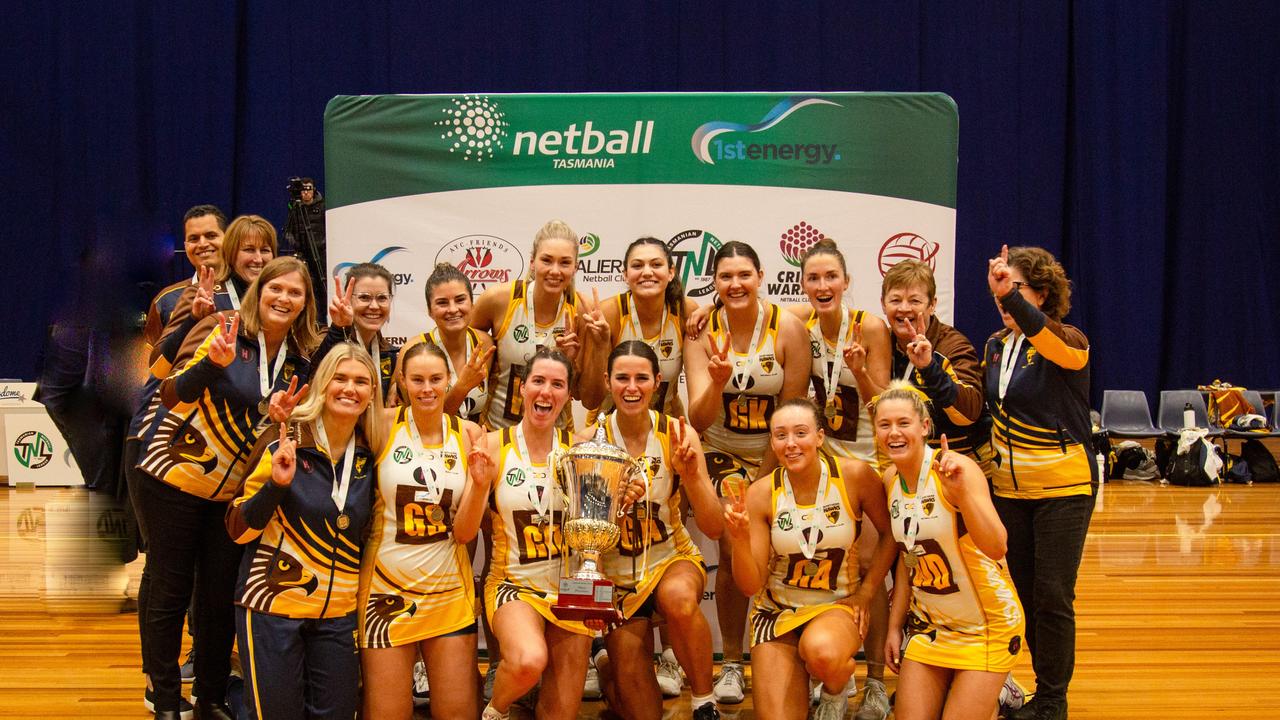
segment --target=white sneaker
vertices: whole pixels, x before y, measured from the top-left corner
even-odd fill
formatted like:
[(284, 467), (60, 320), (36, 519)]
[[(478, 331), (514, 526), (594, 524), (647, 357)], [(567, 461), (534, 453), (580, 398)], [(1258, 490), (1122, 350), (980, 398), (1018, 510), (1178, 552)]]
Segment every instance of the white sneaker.
[(717, 702), (725, 704), (738, 704), (744, 701), (745, 695), (745, 680), (741, 663), (727, 662), (722, 665), (721, 671), (713, 687), (713, 694)]
[(999, 707), (1003, 710), (1007, 711), (1020, 709), (1026, 704), (1026, 690), (1015, 679), (1011, 671), (1007, 676), (999, 694)]
[(481, 720), (508, 720), (510, 714), (504, 714), (499, 712), (491, 706), (486, 706), (481, 715)]
[[(810, 704), (814, 706), (818, 705), (821, 698), (822, 682), (810, 676)], [(850, 698), (857, 696), (857, 685), (855, 675), (850, 675), (845, 687), (845, 696)]]
[(885, 720), (890, 710), (888, 695), (883, 681), (869, 677), (866, 682), (866, 690), (860, 707), (855, 715), (855, 720)]
[(595, 700), (601, 698), (602, 696), (598, 672), (593, 659), (589, 664), (586, 675), (582, 694), (582, 698), (586, 700)]
[(683, 672), (671, 649), (667, 648), (659, 656), (656, 670), (657, 680), (664, 697), (669, 698), (681, 696), (683, 685)]
[(415, 707), (420, 707), (428, 704), (430, 693), (427, 674), (424, 662), (420, 660), (415, 663), (413, 670), (413, 703)]
[(848, 701), (848, 697), (843, 694), (839, 694), (834, 699), (822, 698), (821, 696), (818, 704), (812, 715), (813, 720), (843, 720), (847, 711)]

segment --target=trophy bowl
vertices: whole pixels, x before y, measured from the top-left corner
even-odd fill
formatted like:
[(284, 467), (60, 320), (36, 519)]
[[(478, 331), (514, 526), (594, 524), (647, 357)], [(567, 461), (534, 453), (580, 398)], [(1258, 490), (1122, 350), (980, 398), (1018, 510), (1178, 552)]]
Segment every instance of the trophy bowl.
[(560, 579), (558, 600), (551, 610), (557, 617), (567, 620), (597, 619), (616, 622), (622, 619), (613, 604), (613, 585), (600, 570), (600, 556), (617, 546), (621, 532), (617, 522), (623, 511), (623, 496), (631, 480), (643, 471), (643, 465), (622, 448), (605, 441), (601, 431), (596, 438), (553, 453), (549, 463), (556, 483), (565, 500), (565, 521), (562, 526), (563, 537), (570, 549), (581, 556), (581, 565), (575, 572)]

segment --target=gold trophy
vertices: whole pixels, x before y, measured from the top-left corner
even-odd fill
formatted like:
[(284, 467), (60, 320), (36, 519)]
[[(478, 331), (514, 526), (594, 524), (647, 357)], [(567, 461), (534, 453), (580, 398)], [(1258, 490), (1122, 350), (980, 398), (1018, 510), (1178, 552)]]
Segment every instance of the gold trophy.
[(578, 571), (560, 579), (558, 598), (552, 609), (556, 617), (566, 620), (600, 619), (609, 622), (620, 622), (622, 618), (613, 603), (614, 584), (600, 572), (600, 556), (617, 545), (621, 532), (617, 522), (625, 510), (623, 496), (632, 479), (643, 477), (643, 465), (622, 448), (606, 442), (601, 428), (594, 439), (554, 452), (549, 462), (555, 483), (565, 500), (565, 518), (562, 529), (565, 540), (570, 549), (583, 557)]

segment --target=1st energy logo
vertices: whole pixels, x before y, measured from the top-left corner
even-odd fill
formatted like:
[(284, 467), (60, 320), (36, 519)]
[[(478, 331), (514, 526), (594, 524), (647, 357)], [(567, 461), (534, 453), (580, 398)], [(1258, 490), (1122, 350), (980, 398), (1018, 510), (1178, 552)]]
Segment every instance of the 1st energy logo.
[(841, 107), (838, 103), (819, 98), (805, 97), (786, 98), (773, 107), (757, 124), (747, 124), (725, 121), (712, 121), (704, 124), (694, 131), (691, 142), (693, 153), (704, 164), (714, 164), (718, 161), (798, 161), (808, 165), (827, 164), (842, 159), (836, 143), (759, 143), (742, 140), (733, 141), (718, 139), (721, 135), (732, 132), (759, 133), (773, 128), (790, 116), (803, 108), (815, 105), (825, 105)]
[[(373, 255), (367, 262), (377, 264), (388, 265), (382, 261), (387, 256), (397, 252), (406, 250), (406, 248), (399, 246), (390, 246), (380, 250)], [(413, 281), (413, 273), (396, 273), (392, 272), (393, 280), (395, 286), (407, 285)], [(334, 275), (341, 277), (349, 269), (361, 263), (347, 261), (337, 264), (334, 268)]]

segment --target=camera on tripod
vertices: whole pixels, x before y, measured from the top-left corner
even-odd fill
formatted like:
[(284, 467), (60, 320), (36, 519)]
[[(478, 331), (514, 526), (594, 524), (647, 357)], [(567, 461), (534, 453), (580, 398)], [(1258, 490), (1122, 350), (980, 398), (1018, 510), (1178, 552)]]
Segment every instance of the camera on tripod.
[(300, 177), (292, 177), (288, 179), (287, 190), (292, 202), (301, 202), (301, 194), (308, 184)]

